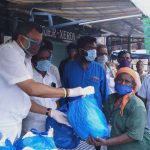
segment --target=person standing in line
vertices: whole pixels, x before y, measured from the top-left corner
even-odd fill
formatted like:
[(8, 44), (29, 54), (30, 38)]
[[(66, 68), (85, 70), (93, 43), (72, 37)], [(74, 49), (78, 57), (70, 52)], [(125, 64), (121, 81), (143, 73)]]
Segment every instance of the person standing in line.
[[(100, 109), (102, 108), (102, 105), (103, 103), (107, 98), (109, 94), (109, 88), (108, 83), (106, 78), (106, 74), (104, 69), (99, 63), (95, 62), (96, 56), (97, 58), (96, 44), (96, 40), (94, 37), (88, 36), (81, 36), (77, 41), (77, 45), (79, 53), (77, 59), (76, 59), (73, 61), (69, 61), (65, 66), (63, 78), (63, 82), (62, 83), (65, 88), (73, 88), (79, 86), (83, 87), (83, 88), (87, 86), (94, 86), (95, 92), (95, 94), (94, 95), (97, 101), (97, 103)], [(70, 102), (76, 99), (74, 98), (69, 98), (69, 100)]]
[[(90, 36), (81, 36), (77, 41), (78, 52), (78, 56), (76, 60), (68, 62), (65, 66), (63, 78), (63, 86), (66, 88), (72, 88), (78, 86), (84, 87), (89, 86), (94, 86), (95, 90), (95, 94), (94, 95), (97, 101), (98, 106), (101, 110), (103, 104), (107, 98), (109, 94), (110, 93), (108, 84), (105, 71), (103, 67), (99, 63), (95, 62), (96, 56), (97, 58), (97, 53), (96, 49), (97, 47), (95, 38)], [(69, 102), (70, 102), (76, 99), (73, 98), (69, 98)], [(96, 149), (100, 150), (100, 147), (96, 147)]]
[(109, 84), (110, 92), (110, 93), (114, 93), (115, 92), (114, 85), (115, 85), (114, 80), (116, 73), (117, 72), (116, 65), (111, 62), (109, 62), (108, 57), (108, 51), (106, 45), (103, 45), (101, 44), (97, 46), (97, 56), (96, 61), (101, 64), (104, 68), (106, 72), (106, 76)]
[(51, 63), (50, 67), (48, 71), (49, 72), (55, 76), (57, 80), (58, 86), (59, 87), (61, 87), (60, 75), (58, 70), (57, 65), (56, 67), (53, 63), (52, 65), (53, 50), (53, 45), (49, 38), (44, 38), (42, 41), (42, 43), (41, 48), (44, 49), (48, 49), (50, 54), (50, 55), (49, 59)]
[(145, 104), (147, 111), (147, 117), (148, 127), (150, 131), (150, 74), (148, 74), (145, 78), (140, 89), (138, 91), (137, 95), (142, 99)]
[(141, 83), (143, 82), (147, 74), (144, 70), (144, 65), (143, 61), (139, 60), (136, 64), (137, 71), (140, 77)]
[(68, 44), (66, 48), (68, 57), (60, 62), (59, 69), (59, 71), (61, 79), (63, 79), (64, 68), (65, 68), (66, 63), (70, 62), (68, 61), (73, 61), (77, 56), (77, 48), (76, 44), (72, 43), (71, 43), (69, 44)]

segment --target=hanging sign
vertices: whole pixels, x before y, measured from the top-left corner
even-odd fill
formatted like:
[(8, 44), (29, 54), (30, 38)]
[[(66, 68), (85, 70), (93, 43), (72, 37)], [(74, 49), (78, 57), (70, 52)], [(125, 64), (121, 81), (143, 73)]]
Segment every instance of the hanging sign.
[(76, 36), (75, 33), (67, 31), (61, 29), (57, 29), (53, 28), (54, 29), (47, 29), (49, 28), (45, 29), (44, 30), (43, 32), (44, 36), (49, 37), (53, 39), (60, 40), (75, 41), (76, 40)]

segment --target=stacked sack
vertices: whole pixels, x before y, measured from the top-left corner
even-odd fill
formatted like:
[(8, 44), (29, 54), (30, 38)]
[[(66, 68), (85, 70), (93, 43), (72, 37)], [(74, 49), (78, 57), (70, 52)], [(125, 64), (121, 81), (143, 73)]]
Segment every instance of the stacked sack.
[(16, 144), (14, 144), (17, 150), (57, 150), (57, 149), (54, 142), (53, 137), (53, 130), (52, 128), (47, 132), (39, 132), (35, 129), (31, 129), (31, 131), (27, 132), (23, 137), (18, 139), (15, 143)]

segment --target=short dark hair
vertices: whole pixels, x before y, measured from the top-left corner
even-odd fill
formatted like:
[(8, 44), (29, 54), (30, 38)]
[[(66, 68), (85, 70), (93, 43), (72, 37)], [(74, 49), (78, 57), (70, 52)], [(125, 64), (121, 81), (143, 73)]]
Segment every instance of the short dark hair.
[(136, 64), (136, 67), (139, 63), (143, 63), (143, 64), (145, 63), (141, 60), (138, 60)]
[(17, 40), (18, 36), (18, 35), (23, 34), (21, 35), (25, 35), (32, 31), (34, 29), (38, 31), (40, 33), (42, 33), (42, 27), (40, 25), (36, 24), (33, 22), (25, 22), (23, 23), (19, 23), (12, 37), (13, 40)]
[(49, 52), (50, 55), (50, 53), (49, 49), (39, 49), (38, 53), (37, 54), (33, 56), (31, 60), (32, 64), (36, 65), (37, 61), (38, 61), (38, 57), (41, 52)]
[(51, 41), (49, 39), (45, 38), (42, 40), (42, 41), (41, 45), (40, 50), (44, 49), (48, 49), (53, 50), (53, 45)]
[(77, 49), (77, 47), (75, 43), (69, 43), (66, 47), (67, 53), (71, 52), (70, 51), (70, 50), (75, 49)]
[(38, 57), (39, 53), (44, 52), (42, 51), (46, 51), (49, 52), (50, 55), (50, 49), (51, 50), (53, 50), (53, 46), (52, 42), (48, 39), (43, 39), (42, 42), (42, 44), (37, 54), (32, 57), (31, 61), (35, 66), (37, 61), (38, 61)]
[(99, 49), (103, 48), (107, 48), (107, 46), (102, 44), (98, 44), (97, 47), (97, 48), (101, 48)]
[(84, 48), (87, 44), (92, 44), (94, 41), (96, 44), (96, 38), (89, 36), (84, 36), (80, 37), (77, 41), (77, 45), (78, 49), (80, 48)]
[(125, 54), (129, 54), (131, 58), (131, 53), (128, 51), (124, 50), (122, 51), (121, 51), (118, 53), (118, 57), (116, 58), (120, 58)]

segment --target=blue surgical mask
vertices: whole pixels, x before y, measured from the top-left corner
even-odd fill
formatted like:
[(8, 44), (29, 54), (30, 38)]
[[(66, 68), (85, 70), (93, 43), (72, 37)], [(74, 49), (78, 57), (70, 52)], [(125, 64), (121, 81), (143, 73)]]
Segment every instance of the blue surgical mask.
[(94, 61), (97, 56), (97, 52), (96, 49), (92, 49), (94, 50), (90, 50), (86, 51), (87, 55), (86, 57), (85, 55), (85, 58), (86, 60), (91, 62)]
[(37, 69), (40, 71), (46, 71), (47, 72), (49, 70), (51, 63), (49, 60), (40, 60), (42, 61), (38, 61), (36, 66), (36, 70)]
[(115, 83), (115, 89), (118, 94), (122, 96), (132, 92), (133, 87), (131, 86), (133, 85), (127, 85), (123, 84)]

